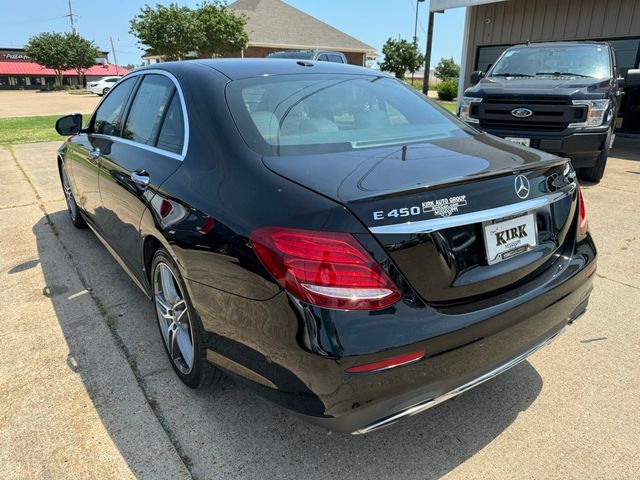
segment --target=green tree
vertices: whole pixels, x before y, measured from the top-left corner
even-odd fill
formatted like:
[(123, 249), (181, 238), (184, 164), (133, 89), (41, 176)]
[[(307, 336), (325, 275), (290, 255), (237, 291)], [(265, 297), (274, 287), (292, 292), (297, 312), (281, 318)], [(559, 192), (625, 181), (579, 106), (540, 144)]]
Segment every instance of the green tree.
[(96, 59), (100, 54), (100, 51), (94, 43), (82, 37), (76, 33), (68, 33), (64, 36), (67, 43), (68, 57), (67, 64), (69, 68), (76, 70), (79, 84), (82, 84), (82, 77), (85, 70), (95, 65)]
[(239, 52), (245, 49), (248, 43), (248, 35), (245, 31), (246, 18), (240, 15), (236, 15), (217, 0), (211, 2), (204, 2), (198, 6), (194, 12), (194, 17), (196, 41), (196, 48), (200, 57), (211, 57), (222, 54)]
[(147, 4), (137, 16), (130, 21), (130, 31), (150, 53), (164, 56), (168, 60), (175, 60), (183, 58), (189, 53), (195, 49), (196, 38), (194, 24), (194, 14), (190, 8), (171, 3), (167, 6), (157, 4), (154, 9)]
[(434, 70), (434, 73), (436, 77), (443, 81), (458, 78), (460, 74), (460, 66), (456, 63), (452, 57), (450, 58), (442, 58)]
[(69, 42), (67, 42), (65, 34), (53, 32), (44, 32), (30, 38), (25, 47), (25, 53), (36, 62), (43, 66), (55, 70), (56, 84), (62, 86), (62, 72), (70, 68), (69, 62), (71, 57), (69, 49)]
[(423, 64), (426, 58), (420, 52), (416, 44), (403, 39), (396, 40), (389, 38), (382, 49), (384, 56), (383, 62), (379, 63), (381, 70), (391, 72), (398, 78), (403, 80), (406, 72), (415, 73)]

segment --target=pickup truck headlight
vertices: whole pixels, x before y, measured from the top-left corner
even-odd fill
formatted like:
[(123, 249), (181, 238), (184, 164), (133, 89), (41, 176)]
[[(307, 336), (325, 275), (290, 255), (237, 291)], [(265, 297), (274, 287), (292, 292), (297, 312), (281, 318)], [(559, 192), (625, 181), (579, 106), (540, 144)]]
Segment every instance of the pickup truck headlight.
[(479, 123), (479, 119), (470, 117), (470, 115), (472, 106), (474, 103), (478, 103), (482, 101), (482, 98), (470, 97), (463, 96), (461, 103), (459, 117), (463, 120), (470, 123)]
[[(571, 102), (575, 105), (587, 106), (587, 114), (585, 122), (570, 123), (568, 127), (598, 127), (602, 126), (605, 120), (605, 117), (610, 106), (610, 100), (574, 100)], [(607, 121), (609, 118), (607, 115)]]

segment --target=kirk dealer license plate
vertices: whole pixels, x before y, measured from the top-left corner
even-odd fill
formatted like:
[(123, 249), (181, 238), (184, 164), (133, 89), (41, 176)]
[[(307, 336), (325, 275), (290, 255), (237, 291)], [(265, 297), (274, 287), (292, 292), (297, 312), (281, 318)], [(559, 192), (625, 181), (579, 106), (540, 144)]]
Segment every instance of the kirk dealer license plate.
[(496, 220), (483, 223), (483, 227), (487, 259), (490, 265), (503, 261), (526, 252), (537, 245), (537, 238), (536, 217), (534, 213), (524, 215), (503, 220)]
[(512, 137), (505, 137), (505, 140), (507, 140), (513, 143), (515, 143), (529, 147), (530, 145), (531, 140), (530, 138)]

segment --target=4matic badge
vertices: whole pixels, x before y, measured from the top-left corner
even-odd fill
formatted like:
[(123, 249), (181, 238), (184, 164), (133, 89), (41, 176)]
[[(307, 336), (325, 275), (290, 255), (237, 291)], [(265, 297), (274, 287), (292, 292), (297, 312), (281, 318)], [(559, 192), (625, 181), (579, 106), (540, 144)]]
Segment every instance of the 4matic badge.
[(458, 212), (460, 208), (467, 205), (466, 195), (462, 195), (422, 202), (421, 206), (417, 205), (393, 209), (388, 211), (377, 211), (373, 212), (373, 218), (376, 222), (388, 218), (395, 218), (417, 216), (421, 215), (425, 213), (430, 213), (436, 216), (446, 217)]

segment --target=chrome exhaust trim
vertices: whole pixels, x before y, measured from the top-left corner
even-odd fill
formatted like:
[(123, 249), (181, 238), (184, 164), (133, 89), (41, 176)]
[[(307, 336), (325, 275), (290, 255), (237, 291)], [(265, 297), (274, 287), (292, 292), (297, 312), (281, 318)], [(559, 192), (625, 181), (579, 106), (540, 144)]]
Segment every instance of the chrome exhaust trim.
[(361, 429), (352, 432), (353, 435), (365, 434), (388, 426), (406, 417), (415, 415), (431, 408), (445, 401), (455, 397), (495, 377), (520, 363), (545, 346), (549, 344), (563, 332), (564, 328), (560, 331), (504, 364), (454, 389), (438, 397), (423, 401)]

